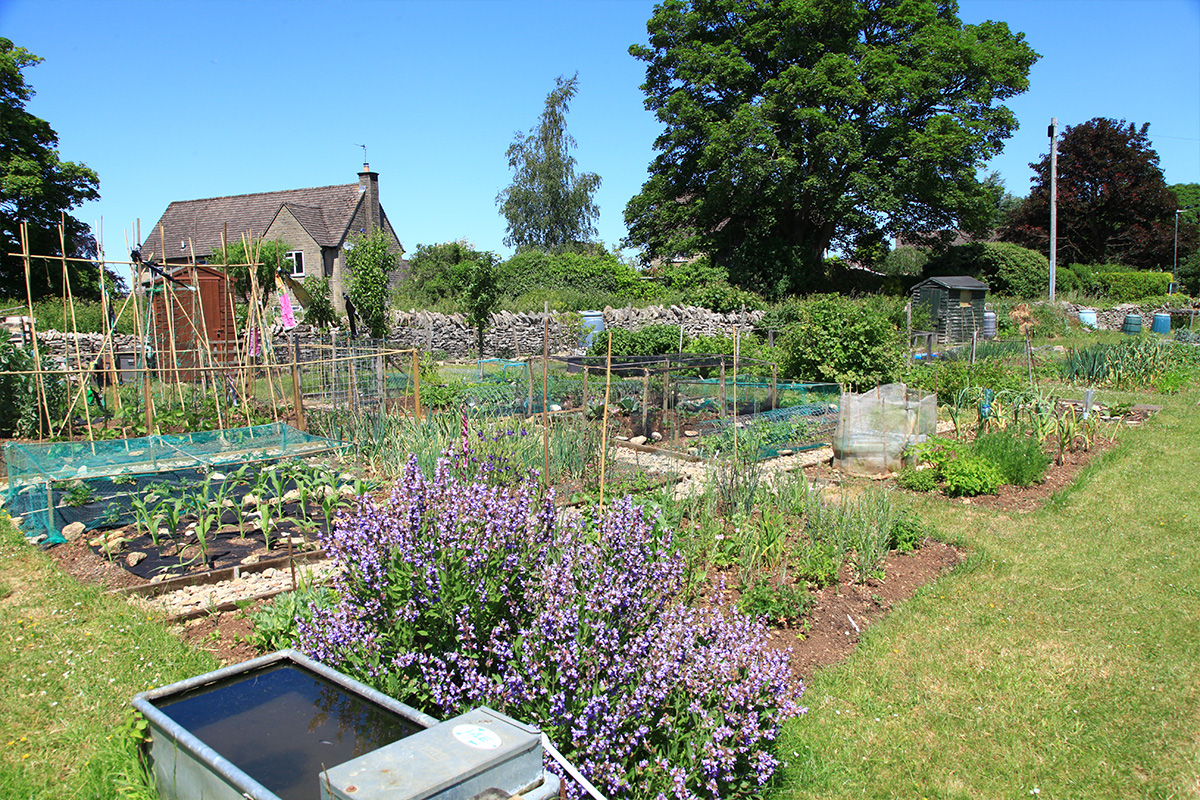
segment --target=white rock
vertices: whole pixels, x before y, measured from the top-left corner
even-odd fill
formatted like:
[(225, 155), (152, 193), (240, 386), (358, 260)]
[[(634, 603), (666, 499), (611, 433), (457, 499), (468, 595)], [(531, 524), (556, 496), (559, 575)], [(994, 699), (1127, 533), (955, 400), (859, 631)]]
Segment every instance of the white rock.
[(557, 413), (563, 410), (561, 406), (557, 404), (551, 404), (549, 407), (549, 411)]
[(699, 436), (698, 432), (694, 430), (686, 430), (683, 432), (685, 437), (690, 438), (694, 438)]
[(135, 551), (130, 553), (126, 557), (126, 563), (130, 568), (135, 566), (147, 558), (147, 553), (140, 551)]
[(299, 502), (301, 495), (299, 489), (292, 489), (284, 494), (282, 498), (282, 504), (290, 504)]
[(630, 444), (637, 445), (644, 445), (647, 441), (647, 437), (643, 436), (637, 436), (629, 439)]
[(208, 481), (222, 481), (226, 480), (227, 476), (219, 472), (213, 472), (208, 475)]
[(259, 563), (260, 559), (260, 555), (251, 555), (244, 558), (240, 561), (240, 564), (245, 565), (250, 565)]
[(255, 495), (251, 493), (247, 493), (242, 500), (242, 506), (248, 506), (257, 505), (260, 499)]
[(68, 541), (72, 541), (82, 534), (85, 529), (85, 525), (81, 522), (73, 522), (63, 527), (61, 531), (62, 536)]
[(660, 432), (654, 430), (651, 434), (651, 440), (657, 442), (662, 440), (663, 436)]

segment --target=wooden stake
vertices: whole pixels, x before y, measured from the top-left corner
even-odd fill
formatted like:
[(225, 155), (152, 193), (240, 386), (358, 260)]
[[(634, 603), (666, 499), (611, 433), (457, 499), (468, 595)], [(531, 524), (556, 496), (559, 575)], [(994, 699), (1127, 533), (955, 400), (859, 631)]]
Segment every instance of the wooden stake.
[[(115, 406), (118, 412), (123, 412), (123, 405), (120, 388), (119, 371), (113, 343), (112, 330), (108, 318), (108, 311), (109, 307), (107, 290), (104, 286), (106, 262), (104, 258), (103, 241), (103, 225), (101, 217), (97, 227), (98, 231), (97, 239), (101, 293), (102, 331), (109, 350), (109, 367), (110, 383), (113, 388)], [(122, 414), (122, 437), (128, 437)], [(100, 353), (103, 360), (103, 344)]]
[(548, 301), (544, 306), (543, 367), (543, 434), (544, 468), (543, 479), (544, 485), (548, 490), (549, 486), (548, 410), (548, 328), (549, 324), (548, 309)]
[(306, 433), (307, 429), (303, 405), (303, 395), (300, 377), (299, 358), (299, 342), (295, 334), (292, 334), (293, 358), (291, 367), (293, 387), (293, 393), (298, 429)]
[(421, 401), (420, 392), (420, 378), (419, 374), (420, 362), (420, 354), (418, 350), (414, 348), (412, 352), (412, 372), (414, 388), (414, 406), (415, 418), (419, 421), (422, 417)]
[(611, 378), (612, 332), (609, 328), (608, 333), (607, 349), (605, 395), (602, 415), (602, 445), (598, 511), (597, 520), (598, 524), (603, 514), (606, 474), (607, 436), (609, 420), (608, 407), (610, 398)]

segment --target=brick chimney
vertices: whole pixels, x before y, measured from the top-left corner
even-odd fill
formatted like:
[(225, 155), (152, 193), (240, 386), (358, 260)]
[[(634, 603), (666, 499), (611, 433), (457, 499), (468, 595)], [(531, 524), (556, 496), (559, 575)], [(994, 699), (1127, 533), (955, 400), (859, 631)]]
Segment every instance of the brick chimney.
[(362, 171), (358, 173), (360, 188), (360, 193), (365, 194), (363, 208), (366, 213), (368, 222), (368, 231), (381, 227), (381, 216), (378, 186), (378, 173), (371, 171), (368, 163), (364, 163)]

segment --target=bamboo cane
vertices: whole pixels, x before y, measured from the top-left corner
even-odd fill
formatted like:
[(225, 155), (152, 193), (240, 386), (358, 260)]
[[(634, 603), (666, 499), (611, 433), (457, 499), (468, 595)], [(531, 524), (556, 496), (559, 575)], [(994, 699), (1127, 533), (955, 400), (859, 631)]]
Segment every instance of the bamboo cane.
[[(196, 261), (193, 242), (189, 237), (189, 247), (192, 272), (193, 285), (196, 291), (194, 297), (199, 306), (200, 328), (202, 334), (200, 338), (208, 358), (209, 370), (215, 374), (215, 364), (207, 324), (203, 301), (196, 265)], [(221, 391), (215, 391), (213, 396), (220, 430), (224, 430), (224, 416), (221, 409)], [(208, 373), (202, 373), (202, 378), (207, 383)], [(215, 381), (215, 376), (211, 379)], [(193, 332), (195, 328), (193, 323)]]
[(422, 417), (421, 399), (420, 395), (419, 352), (414, 348), (412, 355), (412, 372), (414, 383), (414, 402), (415, 418), (419, 421)]
[(51, 426), (50, 411), (41, 373), (41, 361), (36, 329), (36, 321), (33, 310), (30, 274), (30, 258), (27, 223), (22, 222), (20, 226), (23, 259), (29, 316), (31, 328), (35, 368), (35, 381), (39, 400), (45, 415), (44, 419), (39, 411), (38, 433), (40, 442), (45, 438), (43, 434), (43, 423), (48, 433), (52, 430)]
[[(86, 392), (89, 377), (84, 368), (79, 341), (77, 323), (67, 267), (67, 263), (64, 259), (62, 263), (64, 291), (64, 304), (70, 304), (70, 316), (78, 369), (82, 389)], [(93, 454), (95, 453), (94, 442), (94, 435), (91, 429), (92, 423), (89, 406), (85, 399), (84, 405), (85, 419), (87, 426), (87, 436), (92, 445)], [(65, 255), (65, 234), (63, 224), (59, 224), (58, 229), (61, 250)]]
[[(143, 395), (143, 410), (146, 434), (151, 435), (154, 431), (154, 412), (153, 401), (150, 389), (150, 379), (148, 367), (146, 360), (146, 330), (143, 326), (141, 318), (140, 306), (137, 297), (138, 290), (141, 286), (141, 264), (137, 264), (136, 273), (134, 267), (134, 263), (130, 262), (129, 266), (132, 282), (130, 296), (133, 300), (135, 323), (138, 332), (139, 342), (139, 351), (135, 360), (135, 369), (140, 363)], [(128, 238), (126, 238), (126, 248), (129, 248)], [(140, 230), (140, 220), (138, 224)]]
[[(108, 342), (110, 383), (113, 388), (114, 404), (122, 419), (121, 428), (123, 437), (128, 437), (123, 413), (123, 403), (121, 395), (118, 366), (112, 339), (112, 327), (109, 323), (108, 316), (109, 303), (107, 290), (104, 285), (106, 262), (104, 258), (103, 241), (103, 222), (101, 218), (97, 226), (98, 231), (97, 235), (101, 292), (102, 333)], [(100, 356), (103, 360), (103, 343)]]
[[(178, 364), (178, 353), (176, 347), (176, 341), (174, 325), (174, 298), (170, 280), (164, 277), (162, 281), (165, 293), (164, 301), (166, 309), (168, 336), (172, 360), (172, 368), (181, 411), (185, 407)], [(166, 272), (167, 264), (165, 252), (166, 248), (165, 231), (160, 223), (160, 240), (164, 248), (163, 257), (164, 274)]]

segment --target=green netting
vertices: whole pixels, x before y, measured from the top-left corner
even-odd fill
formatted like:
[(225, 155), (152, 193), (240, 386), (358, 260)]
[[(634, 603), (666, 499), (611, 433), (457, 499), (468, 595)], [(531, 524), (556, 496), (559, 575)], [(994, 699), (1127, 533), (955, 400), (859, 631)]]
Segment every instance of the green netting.
[(304, 433), (281, 422), (267, 425), (175, 435), (159, 435), (130, 439), (91, 442), (5, 443), (4, 451), (9, 483), (5, 499), (6, 509), (12, 517), (23, 517), (22, 530), (29, 538), (46, 534), (46, 543), (62, 543), (61, 528), (67, 522), (62, 509), (71, 502), (71, 493), (62, 489), (70, 483), (85, 486), (74, 494), (93, 494), (96, 487), (139, 476), (206, 470), (251, 462), (299, 458), (335, 449), (338, 442)]
[[(749, 381), (744, 384), (739, 380), (737, 385), (739, 414), (696, 423), (693, 427), (703, 437), (701, 447), (706, 450), (729, 450), (732, 446), (732, 437), (737, 430), (739, 441), (759, 448), (758, 459), (774, 458), (787, 451), (796, 452), (813, 449), (829, 444), (835, 431), (841, 394), (839, 385), (833, 384), (779, 383), (774, 386), (776, 407), (761, 411), (763, 394), (769, 395), (771, 388), (769, 383)], [(732, 384), (725, 387), (732, 405)], [(751, 400), (743, 401), (743, 391), (750, 393)], [(711, 385), (709, 381), (697, 381), (697, 385)]]

